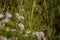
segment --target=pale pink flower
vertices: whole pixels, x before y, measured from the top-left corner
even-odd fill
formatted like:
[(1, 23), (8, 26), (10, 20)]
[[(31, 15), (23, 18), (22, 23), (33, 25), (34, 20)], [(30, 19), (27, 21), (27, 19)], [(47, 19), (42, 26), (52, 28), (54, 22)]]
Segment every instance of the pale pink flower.
[(37, 32), (35, 33), (38, 38), (39, 36), (39, 32)]
[(0, 18), (3, 18), (5, 16), (2, 14), (0, 14)]
[(44, 33), (42, 32), (35, 32), (34, 34), (38, 37), (44, 37)]
[(36, 35), (38, 39), (38, 40), (42, 40), (42, 38), (44, 38), (43, 40), (45, 40), (44, 36), (44, 33), (42, 31), (38, 32), (38, 31), (34, 33), (33, 36)]
[(7, 18), (11, 18), (12, 16), (12, 14), (8, 12), (6, 12), (6, 16)]
[(21, 16), (18, 16), (17, 19), (20, 20), (21, 18)]
[(40, 31), (42, 32), (39, 32), (39, 35), (42, 37), (44, 37), (45, 33), (44, 35), (44, 32)]
[(21, 18), (20, 14), (18, 13), (15, 14), (17, 19), (20, 20)]
[(3, 23), (7, 23), (11, 20), (9, 18), (5, 18), (2, 20)]
[(1, 35), (0, 38), (0, 40), (7, 40), (7, 38), (6, 37)]
[(22, 24), (18, 24), (18, 28), (19, 27), (22, 29), (20, 30), (24, 30), (24, 25)]
[(17, 19), (20, 19), (18, 20), (23, 19), (25, 18), (22, 16), (18, 16)]

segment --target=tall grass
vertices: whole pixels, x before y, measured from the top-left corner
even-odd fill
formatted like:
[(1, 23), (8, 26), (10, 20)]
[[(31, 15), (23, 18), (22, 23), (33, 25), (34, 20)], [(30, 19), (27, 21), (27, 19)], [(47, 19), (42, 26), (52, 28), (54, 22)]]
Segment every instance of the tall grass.
[[(11, 32), (6, 32), (5, 30), (7, 29), (4, 29), (4, 32), (1, 28), (0, 30), (0, 34), (3, 35), (4, 35), (9, 38), (10, 36), (10, 38), (14, 36), (14, 35), (17, 36), (17, 40), (37, 40), (37, 38), (33, 38), (32, 35), (33, 32), (40, 31), (44, 32), (46, 37), (47, 37), (47, 40), (58, 40), (56, 39), (60, 40), (59, 36), (60, 38), (60, 36), (57, 35), (55, 38), (55, 34), (56, 30), (54, 29), (55, 27), (54, 28), (54, 23), (56, 15), (56, 14), (60, 14), (60, 5), (59, 0), (0, 0), (0, 13), (1, 11), (4, 15), (6, 11), (8, 11), (12, 13), (13, 17), (13, 18), (10, 19), (13, 21), (10, 21), (8, 28), (11, 28), (9, 29), (14, 28), (18, 29), (17, 26), (18, 25), (14, 25), (18, 23), (18, 21), (17, 23), (18, 20), (15, 20), (14, 16), (15, 18), (14, 14), (15, 16), (15, 13), (19, 13), (19, 14), (24, 16), (25, 19), (20, 22), (19, 23), (23, 23), (25, 25), (25, 29), (23, 31), (19, 30), (17, 30), (17, 31), (13, 33)], [(26, 36), (28, 37), (25, 36), (24, 36), (26, 32), (27, 31), (32, 31)], [(8, 25), (4, 26), (7, 27), (7, 26)], [(10, 33), (10, 34), (9, 35), (9, 33)], [(59, 33), (59, 35), (60, 35), (60, 34)], [(28, 36), (28, 35), (29, 35), (30, 36)]]

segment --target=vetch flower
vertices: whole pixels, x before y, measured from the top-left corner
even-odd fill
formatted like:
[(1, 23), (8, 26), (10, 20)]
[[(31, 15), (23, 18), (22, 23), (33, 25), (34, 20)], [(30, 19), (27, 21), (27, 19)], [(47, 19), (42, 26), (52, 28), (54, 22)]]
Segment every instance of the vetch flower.
[(15, 14), (17, 19), (20, 20), (20, 19), (24, 19), (25, 18), (18, 13), (17, 13)]
[(16, 16), (18, 20), (23, 19), (25, 18), (22, 16)]
[(20, 14), (18, 13), (15, 14), (17, 19), (20, 20), (21, 18)]
[(37, 32), (35, 33), (37, 37), (44, 37), (44, 33), (42, 32)]
[(40, 31), (42, 32), (39, 32), (39, 35), (42, 37), (44, 37), (45, 33), (44, 35), (44, 32)]
[(23, 15), (22, 17), (21, 15), (21, 19), (24, 19)]
[(20, 20), (21, 18), (21, 16), (17, 16), (17, 19)]
[(11, 29), (12, 32), (15, 32), (17, 30), (15, 29)]
[(37, 32), (35, 33), (38, 38), (39, 36), (39, 32)]
[(3, 18), (5, 16), (2, 14), (0, 14), (0, 18)]
[(17, 16), (20, 16), (20, 14), (18, 13), (14, 14)]
[(35, 36), (39, 39), (37, 40), (42, 40), (43, 36), (44, 38), (44, 34), (41, 30), (40, 32), (36, 31), (38, 32), (33, 32), (32, 36)]
[(20, 19), (18, 20), (23, 19), (25, 18), (22, 16), (18, 16), (17, 19)]
[(7, 38), (5, 36), (1, 35), (0, 38), (0, 40), (7, 40)]
[(2, 20), (3, 23), (7, 23), (11, 20), (9, 18), (5, 18)]
[(18, 28), (19, 27), (22, 29), (20, 30), (24, 30), (24, 25), (22, 24), (18, 24)]
[(7, 18), (11, 18), (12, 16), (12, 14), (8, 12), (6, 12), (6, 16)]

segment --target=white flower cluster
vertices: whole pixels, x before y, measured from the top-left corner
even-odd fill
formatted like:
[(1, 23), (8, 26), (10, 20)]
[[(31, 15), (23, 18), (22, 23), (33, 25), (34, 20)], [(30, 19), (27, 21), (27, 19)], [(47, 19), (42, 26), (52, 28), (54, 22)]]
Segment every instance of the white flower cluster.
[(33, 36), (36, 35), (38, 39), (39, 40), (43, 40), (41, 39), (46, 40), (46, 38), (44, 32), (40, 31), (42, 32), (35, 32), (32, 34)]
[[(6, 29), (7, 31), (16, 32), (17, 30), (24, 30), (24, 25), (20, 23), (20, 20), (25, 18), (18, 13), (15, 13), (15, 18), (16, 18), (16, 20), (14, 20), (14, 22), (16, 21), (16, 23), (14, 23), (15, 25), (13, 25), (20, 29), (12, 28), (11, 30), (9, 26), (8, 29)], [(10, 22), (13, 15), (10, 12), (6, 12), (5, 15), (2, 13), (0, 14), (0, 19), (2, 20), (0, 21), (0, 28), (2, 28), (6, 26), (5, 24), (8, 24), (10, 20)], [(6, 37), (2, 35), (0, 36), (0, 40), (7, 40), (7, 38)], [(14, 40), (18, 38), (13, 38), (8, 40)], [(16, 25), (18, 25), (16, 26)], [(17, 21), (16, 20), (17, 20)], [(18, 26), (18, 27), (17, 26)]]
[(6, 12), (5, 15), (5, 18), (4, 15), (2, 13), (0, 14), (0, 18), (3, 18), (4, 17), (4, 19), (2, 19), (3, 24), (4, 23), (8, 23), (10, 19), (12, 16), (10, 12)]
[(6, 22), (7, 24), (12, 16), (10, 12), (6, 12), (4, 16), (3, 13), (0, 13), (0, 19), (2, 19), (0, 22), (0, 28), (4, 27)]
[[(12, 14), (11, 13), (7, 11), (4, 16), (2, 12), (0, 15), (0, 19), (2, 19), (0, 23), (0, 27), (2, 27), (3, 26), (3, 28), (6, 22), (7, 24), (10, 20), (11, 17), (12, 19)], [(15, 13), (15, 17), (18, 21), (22, 19), (23, 19), (25, 18), (18, 13)], [(17, 24), (20, 29), (23, 30), (24, 30), (24, 25), (20, 23), (18, 24)], [(15, 29), (11, 29), (11, 31), (17, 31)], [(2, 24), (3, 22), (3, 25)]]
[(36, 36), (38, 37), (41, 36), (39, 37), (44, 37), (44, 33), (42, 32), (36, 32)]
[[(25, 18), (18, 13), (15, 14), (17, 19), (20, 20)], [(20, 23), (18, 24), (17, 24), (20, 29), (23, 30), (24, 30), (24, 25)]]

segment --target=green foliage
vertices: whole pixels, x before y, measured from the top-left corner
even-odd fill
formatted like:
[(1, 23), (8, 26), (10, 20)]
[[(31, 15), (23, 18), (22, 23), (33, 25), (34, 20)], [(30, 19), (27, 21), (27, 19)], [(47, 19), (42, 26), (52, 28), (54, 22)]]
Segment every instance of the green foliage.
[[(33, 31), (43, 31), (44, 32), (46, 37), (47, 37), (47, 40), (58, 40), (56, 39), (60, 40), (60, 35), (59, 33), (59, 37), (57, 33), (55, 38), (55, 33), (56, 31), (54, 26), (55, 18), (57, 15), (55, 14), (59, 14), (60, 16), (60, 5), (59, 0), (0, 0), (0, 13), (1, 11), (4, 15), (6, 11), (12, 12), (10, 13), (14, 16), (10, 19), (12, 20), (7, 24), (6, 25), (4, 28), (0, 29), (0, 34), (3, 35), (7, 36), (8, 38), (11, 37), (9, 38), (16, 36), (17, 36), (17, 40), (37, 40), (37, 38), (35, 39), (36, 38), (32, 38), (31, 33), (32, 35)], [(25, 19), (23, 20), (21, 21), (23, 22), (19, 21), (18, 23), (18, 21), (15, 17), (15, 13), (19, 13), (24, 16)], [(19, 23), (20, 23), (20, 22), (24, 24), (25, 25), (25, 29), (23, 31), (19, 30), (19, 27), (18, 29), (16, 24)], [(27, 33), (26, 32), (28, 28), (31, 32), (28, 37), (23, 36)], [(13, 28), (16, 28), (17, 30), (18, 31), (14, 32), (9, 31)]]

